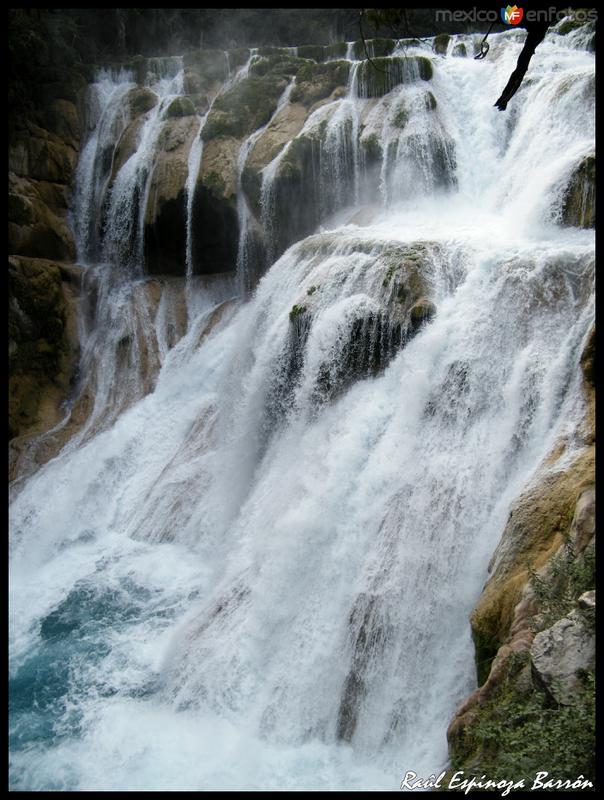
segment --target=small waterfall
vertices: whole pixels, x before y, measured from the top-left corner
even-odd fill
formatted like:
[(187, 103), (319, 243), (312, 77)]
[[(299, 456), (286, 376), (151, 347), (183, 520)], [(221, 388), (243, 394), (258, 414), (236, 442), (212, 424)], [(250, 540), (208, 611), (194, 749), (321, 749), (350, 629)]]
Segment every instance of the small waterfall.
[[(103, 255), (107, 261), (140, 273), (144, 262), (144, 222), (152, 171), (152, 162), (158, 138), (164, 124), (164, 113), (171, 102), (183, 93), (182, 59), (152, 59), (149, 74), (153, 77), (157, 71), (161, 77), (151, 85), (158, 98), (158, 102), (148, 113), (139, 134), (137, 148), (119, 171), (110, 192), (104, 235)], [(166, 72), (169, 76), (176, 62), (181, 67), (175, 76), (163, 77)]]
[(247, 296), (255, 282), (252, 272), (252, 257), (251, 253), (252, 241), (252, 215), (242, 187), (242, 176), (246, 161), (254, 145), (260, 137), (288, 102), (294, 83), (291, 79), (279, 99), (275, 110), (268, 121), (245, 140), (240, 149), (237, 164), (237, 207), (239, 223), (239, 236), (237, 258), (237, 277), (242, 296)]
[(91, 134), (82, 150), (75, 177), (75, 207), (77, 211), (73, 218), (78, 260), (83, 264), (95, 259), (100, 254), (100, 222), (103, 200), (112, 167), (111, 155), (113, 151), (113, 144), (118, 138), (128, 122), (128, 109), (124, 102), (125, 95), (135, 86), (132, 73), (123, 70), (114, 77), (106, 70), (100, 72), (95, 81), (88, 89), (87, 105), (88, 115), (87, 125)]

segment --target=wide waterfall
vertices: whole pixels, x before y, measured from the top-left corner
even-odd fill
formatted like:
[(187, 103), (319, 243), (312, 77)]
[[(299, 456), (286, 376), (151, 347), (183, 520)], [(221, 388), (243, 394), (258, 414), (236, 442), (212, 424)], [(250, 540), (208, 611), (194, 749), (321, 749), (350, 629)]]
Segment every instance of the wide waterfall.
[[(216, 84), (209, 107), (197, 107), (177, 147), (186, 147), (181, 206), (181, 274), (149, 266), (154, 241), (148, 208), (159, 198), (157, 161), (171, 109), (185, 102), (186, 69), (181, 58), (150, 60), (142, 77), (129, 68), (99, 72), (86, 93), (87, 132), (75, 177), (73, 223), (82, 267), (80, 397), (87, 396), (87, 417), (56, 457), (16, 484), (10, 512), (11, 782), (13, 789), (397, 789), (407, 769), (426, 776), (448, 767), (446, 728), (459, 702), (477, 686), (469, 618), (514, 501), (541, 469), (561, 470), (584, 446), (580, 431), (585, 411), (579, 363), (594, 317), (594, 230), (563, 224), (565, 191), (579, 162), (594, 152), (594, 54), (551, 32), (534, 55), (527, 78), (505, 113), (492, 108), (523, 46), (520, 30), (491, 35), (491, 52), (483, 62), (471, 57), (478, 35), (452, 36), (447, 57), (435, 54), (430, 41), (400, 41), (375, 75), (351, 46), (323, 66), (343, 74), (339, 90), (288, 131), (284, 113), (302, 108), (303, 79), (286, 75), (264, 120), (233, 149), (238, 240), (231, 244), (232, 271), (203, 267), (201, 238), (210, 227), (198, 179), (217, 119), (228, 120), (224, 100), (263, 70), (262, 55), (253, 51)], [(286, 133), (253, 172), (261, 145), (275, 128)], [(143, 116), (131, 115), (134, 102), (147, 103)], [(453, 54), (462, 43), (469, 58)]]

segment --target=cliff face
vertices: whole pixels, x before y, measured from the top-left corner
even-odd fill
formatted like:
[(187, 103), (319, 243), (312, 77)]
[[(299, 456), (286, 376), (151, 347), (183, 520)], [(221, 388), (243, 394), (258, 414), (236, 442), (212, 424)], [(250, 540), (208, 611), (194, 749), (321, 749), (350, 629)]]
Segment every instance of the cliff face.
[(78, 74), (62, 83), (49, 84), (44, 92), (47, 98), (43, 105), (18, 117), (12, 129), (9, 144), (9, 353), (10, 370), (9, 387), (9, 435), (11, 439), (41, 432), (55, 425), (64, 416), (60, 406), (69, 393), (78, 356), (78, 343), (75, 305), (79, 282), (78, 270), (72, 268), (76, 255), (74, 239), (69, 220), (74, 172), (78, 157), (82, 131), (82, 117), (77, 109), (86, 83)]

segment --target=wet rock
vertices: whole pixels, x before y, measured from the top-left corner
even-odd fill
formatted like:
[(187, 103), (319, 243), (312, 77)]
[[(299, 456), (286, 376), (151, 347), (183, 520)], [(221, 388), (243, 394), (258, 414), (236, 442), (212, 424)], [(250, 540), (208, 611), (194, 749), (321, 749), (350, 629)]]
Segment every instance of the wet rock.
[(136, 117), (147, 112), (156, 106), (158, 101), (158, 96), (150, 89), (146, 87), (135, 87), (128, 94), (125, 101), (132, 117)]
[(188, 173), (188, 156), (191, 144), (198, 128), (196, 118), (187, 116), (168, 120), (163, 128), (158, 141), (158, 148), (152, 173), (145, 216), (145, 258), (147, 269), (151, 274), (186, 274), (186, 184)]
[(562, 221), (566, 225), (584, 228), (593, 228), (595, 224), (595, 155), (589, 155), (582, 160), (572, 174), (564, 195), (562, 211)]
[(422, 298), (412, 306), (409, 313), (411, 328), (415, 331), (434, 316), (436, 312), (436, 308), (434, 304), (426, 298)]
[(185, 96), (174, 98), (165, 112), (165, 117), (168, 119), (195, 115), (195, 107), (189, 98)]
[(467, 49), (465, 43), (458, 43), (453, 47), (452, 54), (455, 57), (467, 57)]
[(243, 175), (243, 186), (253, 208), (259, 213), (260, 190), (262, 181), (261, 171), (273, 160), (289, 141), (294, 140), (301, 130), (307, 117), (308, 111), (302, 103), (288, 103), (272, 121), (253, 146), (245, 165)]
[(436, 54), (444, 56), (447, 52), (450, 40), (450, 36), (444, 33), (438, 35), (434, 37), (433, 45), (433, 49)]
[(204, 141), (223, 136), (242, 138), (249, 135), (268, 122), (276, 109), (278, 101), (287, 84), (287, 79), (270, 75), (258, 76), (251, 75), (241, 81), (229, 91), (226, 92), (217, 99), (208, 117), (202, 134)]
[[(237, 183), (237, 162), (241, 141), (232, 137), (220, 137), (204, 143), (202, 162), (193, 200), (193, 239), (192, 243), (193, 267), (196, 274), (212, 274), (232, 271), (236, 268), (238, 235), (239, 230), (236, 195)], [(196, 224), (196, 220), (203, 220), (203, 224)]]
[(408, 56), (404, 57), (379, 58), (362, 62), (357, 72), (359, 95), (366, 98), (381, 97), (393, 90), (396, 86), (421, 80), (427, 81), (431, 79), (433, 74), (432, 62), (426, 56)]
[(346, 61), (331, 61), (320, 64), (309, 64), (298, 71), (296, 78), (296, 83), (292, 90), (291, 101), (301, 103), (306, 106), (310, 106), (318, 101), (331, 95), (335, 88), (347, 84), (350, 68), (350, 63)]

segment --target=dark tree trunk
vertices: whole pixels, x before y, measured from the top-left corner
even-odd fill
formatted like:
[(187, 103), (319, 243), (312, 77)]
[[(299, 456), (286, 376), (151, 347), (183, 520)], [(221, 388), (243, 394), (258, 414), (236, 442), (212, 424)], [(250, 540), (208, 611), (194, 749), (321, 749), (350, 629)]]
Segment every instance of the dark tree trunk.
[(528, 69), (529, 64), (537, 46), (543, 41), (549, 27), (549, 22), (526, 22), (523, 26), (527, 29), (528, 34), (517, 62), (516, 68), (512, 74), (506, 86), (501, 95), (494, 105), (500, 110), (505, 110), (509, 101), (517, 91)]

